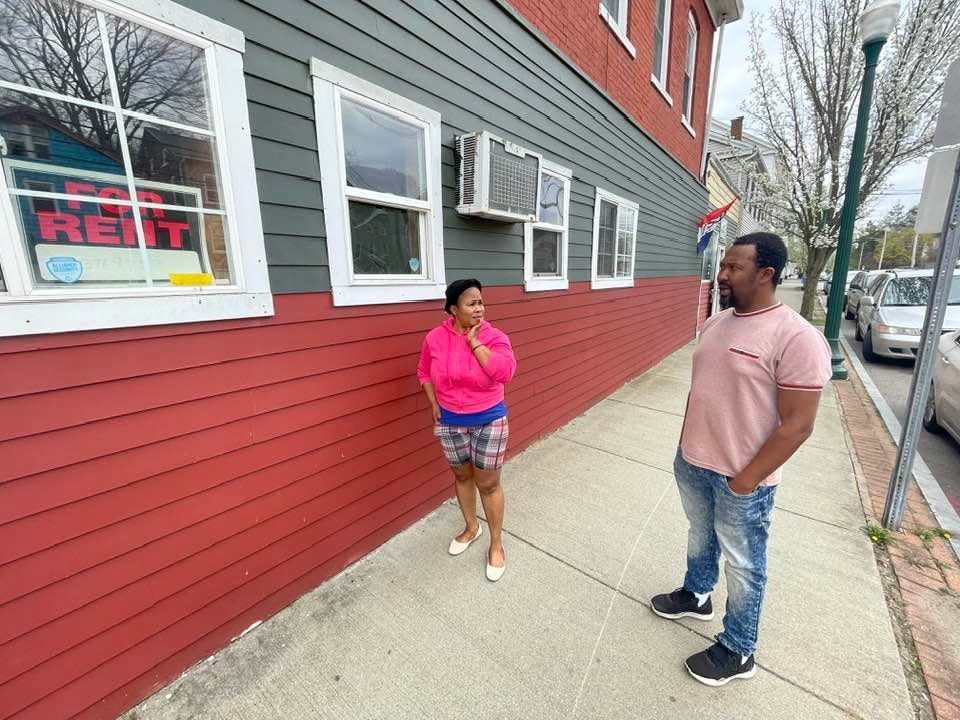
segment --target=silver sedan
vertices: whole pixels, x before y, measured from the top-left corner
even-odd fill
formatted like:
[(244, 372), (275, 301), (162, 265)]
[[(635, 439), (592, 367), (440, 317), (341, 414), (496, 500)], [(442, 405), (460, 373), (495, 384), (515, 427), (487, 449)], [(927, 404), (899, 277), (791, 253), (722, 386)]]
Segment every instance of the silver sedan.
[[(868, 293), (860, 299), (856, 323), (856, 338), (863, 341), (863, 353), (865, 360), (874, 361), (881, 357), (905, 359), (913, 359), (918, 352), (932, 277), (932, 270), (893, 270), (884, 272), (880, 277), (875, 278)], [(943, 326), (945, 332), (960, 329), (960, 282), (955, 279), (960, 276), (959, 271), (954, 276)]]
[(926, 429), (932, 432), (942, 429), (951, 435), (956, 441), (960, 443), (960, 331), (943, 334), (940, 340), (932, 384), (924, 414), (923, 423)]

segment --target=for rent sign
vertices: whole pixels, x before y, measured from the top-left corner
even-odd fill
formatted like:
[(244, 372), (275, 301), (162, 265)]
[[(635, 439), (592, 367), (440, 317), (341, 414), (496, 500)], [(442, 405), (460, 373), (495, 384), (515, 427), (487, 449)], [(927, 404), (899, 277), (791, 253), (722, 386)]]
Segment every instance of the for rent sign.
[[(144, 280), (147, 273), (156, 281), (169, 281), (169, 274), (210, 272), (205, 248), (203, 217), (201, 213), (167, 207), (140, 207), (138, 211), (145, 249), (141, 249), (129, 191), (123, 178), (99, 173), (81, 174), (75, 169), (26, 164), (12, 169), (14, 186), (22, 190), (70, 195), (71, 199), (21, 195), (18, 202), (24, 235), (34, 252), (37, 274), (48, 282), (135, 282)], [(138, 203), (196, 208), (200, 201), (200, 189), (144, 182), (135, 192)]]

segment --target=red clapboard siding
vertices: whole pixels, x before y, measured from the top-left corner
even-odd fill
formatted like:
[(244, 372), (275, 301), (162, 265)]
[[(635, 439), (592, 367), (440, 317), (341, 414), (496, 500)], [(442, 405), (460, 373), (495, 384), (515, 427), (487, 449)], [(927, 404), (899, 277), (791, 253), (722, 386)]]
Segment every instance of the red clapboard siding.
[[(277, 297), (277, 318), (0, 340), (0, 718), (112, 717), (231, 639), (252, 621), (269, 616), (426, 513), (453, 491), (413, 372), (424, 333), (443, 318), (434, 302), (376, 308), (332, 308), (328, 294)], [(517, 287), (486, 289), (489, 317), (512, 338), (521, 370), (509, 389), (513, 454), (553, 431), (693, 337), (698, 319), (693, 309), (702, 288), (697, 277), (639, 280), (634, 288), (597, 292), (578, 282), (567, 292), (529, 294)]]

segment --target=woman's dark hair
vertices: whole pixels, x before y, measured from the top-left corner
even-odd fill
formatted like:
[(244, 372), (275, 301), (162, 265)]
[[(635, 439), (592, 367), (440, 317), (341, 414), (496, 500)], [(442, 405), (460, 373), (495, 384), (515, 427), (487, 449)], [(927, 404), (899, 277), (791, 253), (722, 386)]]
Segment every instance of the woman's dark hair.
[(764, 232), (755, 232), (737, 238), (733, 244), (735, 246), (754, 245), (756, 253), (756, 266), (761, 270), (768, 267), (774, 270), (772, 283), (775, 288), (782, 282), (782, 272), (788, 260), (788, 253), (784, 241), (776, 234)]
[(460, 298), (464, 292), (471, 288), (475, 288), (482, 291), (482, 286), (479, 280), (475, 279), (460, 279), (450, 283), (446, 289), (445, 294), (446, 301), (445, 302), (444, 311), (449, 314), (451, 306), (457, 305)]

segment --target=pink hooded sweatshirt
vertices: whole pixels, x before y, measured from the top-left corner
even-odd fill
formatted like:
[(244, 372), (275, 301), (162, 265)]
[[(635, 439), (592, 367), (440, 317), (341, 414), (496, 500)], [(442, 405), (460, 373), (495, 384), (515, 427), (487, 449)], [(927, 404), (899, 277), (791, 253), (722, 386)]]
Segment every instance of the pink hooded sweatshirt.
[(425, 338), (417, 370), (418, 381), (422, 384), (432, 382), (439, 405), (447, 411), (459, 414), (470, 414), (485, 411), (504, 400), (504, 384), (514, 377), (517, 365), (509, 339), (505, 333), (494, 328), (489, 322), (482, 321), (477, 340), (490, 350), (491, 356), (486, 366), (481, 366), (463, 335), (458, 334), (454, 328), (454, 318), (449, 318), (446, 322), (430, 331)]

